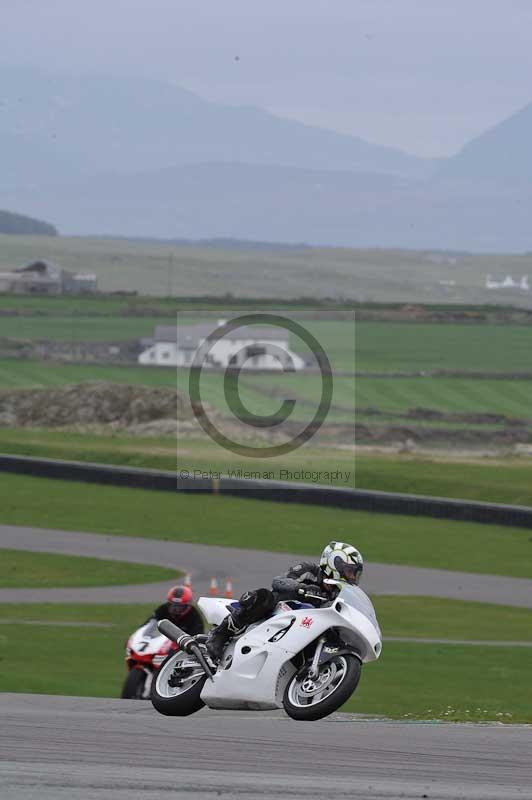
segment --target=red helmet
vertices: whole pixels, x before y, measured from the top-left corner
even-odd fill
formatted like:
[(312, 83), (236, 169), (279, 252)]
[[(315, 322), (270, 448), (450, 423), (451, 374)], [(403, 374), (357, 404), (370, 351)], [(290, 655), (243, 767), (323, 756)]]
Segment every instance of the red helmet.
[(192, 607), (192, 602), (193, 598), (192, 591), (189, 586), (174, 586), (169, 590), (167, 595), (168, 605), (168, 617), (175, 622), (179, 622), (179, 620), (189, 613)]
[(188, 606), (192, 604), (193, 596), (191, 588), (187, 586), (174, 586), (167, 592), (167, 599), (169, 603), (184, 606)]

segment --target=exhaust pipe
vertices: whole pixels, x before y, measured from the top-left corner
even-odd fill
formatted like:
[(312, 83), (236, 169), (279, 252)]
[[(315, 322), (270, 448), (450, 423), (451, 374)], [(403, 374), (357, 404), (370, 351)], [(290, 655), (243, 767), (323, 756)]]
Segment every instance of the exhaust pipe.
[(179, 649), (194, 656), (198, 661), (205, 673), (212, 682), (213, 674), (202, 653), (194, 637), (189, 635), (169, 620), (165, 619), (158, 622), (157, 627), (160, 632), (169, 639), (177, 644)]

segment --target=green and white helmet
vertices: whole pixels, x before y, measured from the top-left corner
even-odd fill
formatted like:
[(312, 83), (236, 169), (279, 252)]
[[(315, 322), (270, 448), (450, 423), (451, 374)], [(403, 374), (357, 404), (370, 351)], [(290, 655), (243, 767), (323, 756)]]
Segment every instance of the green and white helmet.
[(352, 585), (358, 585), (363, 571), (363, 559), (361, 554), (354, 546), (341, 542), (331, 541), (324, 550), (320, 559), (320, 566), (327, 578), (345, 582)]

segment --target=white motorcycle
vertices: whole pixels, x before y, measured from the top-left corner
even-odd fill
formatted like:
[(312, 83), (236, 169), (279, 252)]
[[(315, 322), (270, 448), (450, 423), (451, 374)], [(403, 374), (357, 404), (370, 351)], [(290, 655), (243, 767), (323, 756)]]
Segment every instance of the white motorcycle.
[[(295, 720), (317, 720), (329, 715), (345, 703), (355, 690), (360, 678), (362, 664), (379, 659), (382, 647), (382, 637), (372, 603), (359, 587), (341, 584), (341, 590), (335, 600), (319, 608), (296, 601), (279, 601), (271, 617), (248, 627), (244, 633), (228, 642), (219, 665), (212, 664), (205, 646), (205, 636), (190, 637), (166, 619), (159, 623), (159, 630), (178, 645), (179, 650), (167, 656), (154, 679), (151, 689), (151, 702), (159, 712), (166, 715), (184, 716), (194, 713), (205, 705), (213, 709), (260, 710), (283, 708)], [(231, 604), (231, 600), (201, 597), (198, 604), (209, 624), (219, 624), (227, 614)]]

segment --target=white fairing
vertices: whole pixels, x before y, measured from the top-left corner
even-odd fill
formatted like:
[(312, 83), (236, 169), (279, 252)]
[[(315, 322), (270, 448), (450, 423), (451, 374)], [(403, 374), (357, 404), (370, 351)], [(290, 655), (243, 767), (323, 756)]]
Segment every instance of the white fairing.
[(208, 597), (200, 597), (197, 604), (204, 616), (206, 620), (209, 624), (216, 625), (222, 622), (229, 612), (229, 608), (234, 601), (229, 599)]
[(156, 620), (151, 620), (137, 630), (130, 638), (128, 642), (128, 647), (135, 653), (142, 655), (158, 654), (163, 649), (167, 648), (168, 642), (167, 637), (159, 633)]
[[(321, 608), (292, 608), (286, 603), (279, 603), (272, 617), (247, 629), (245, 633), (227, 646), (222, 663), (212, 681), (206, 681), (201, 694), (202, 699), (210, 708), (241, 709), (268, 709), (281, 707), (285, 688), (296, 669), (291, 662), (293, 657), (331, 628), (339, 630), (342, 640), (353, 647), (364, 663), (379, 658), (382, 646), (381, 634), (372, 604), (366, 594), (359, 587), (345, 586), (331, 605)], [(210, 623), (217, 624), (225, 617), (231, 601), (215, 598), (200, 598), (199, 606)]]

